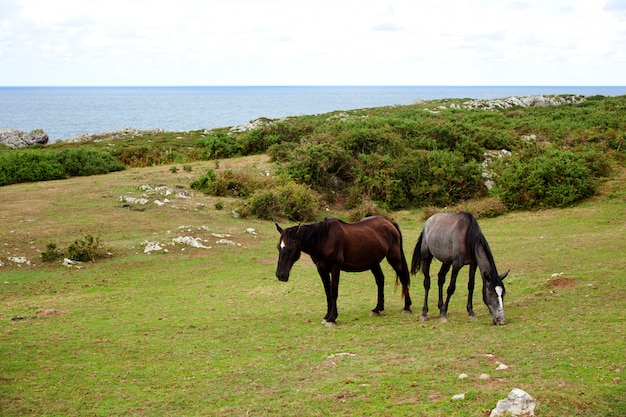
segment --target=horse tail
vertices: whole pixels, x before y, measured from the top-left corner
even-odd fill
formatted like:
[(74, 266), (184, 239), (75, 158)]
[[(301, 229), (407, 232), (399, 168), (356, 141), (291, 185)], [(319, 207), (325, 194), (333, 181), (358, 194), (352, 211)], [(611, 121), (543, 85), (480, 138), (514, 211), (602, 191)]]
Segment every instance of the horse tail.
[(402, 233), (398, 224), (392, 221), (392, 223), (398, 232), (399, 236), (400, 252), (401, 256), (402, 268), (402, 274), (396, 273), (396, 287), (399, 279), (402, 285), (402, 299), (409, 295), (410, 280), (410, 276), (407, 261), (404, 253), (403, 244), (403, 240)]
[(421, 266), (421, 249), (423, 238), (423, 231), (422, 231), (415, 246), (412, 258), (411, 267), (411, 274), (415, 274), (420, 270)]

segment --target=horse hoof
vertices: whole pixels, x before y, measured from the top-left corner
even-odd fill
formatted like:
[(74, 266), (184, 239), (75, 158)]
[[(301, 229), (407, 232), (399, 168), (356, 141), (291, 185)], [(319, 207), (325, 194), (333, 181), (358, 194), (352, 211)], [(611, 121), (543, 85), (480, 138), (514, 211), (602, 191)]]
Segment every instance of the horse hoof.
[(402, 309), (402, 313), (403, 315), (408, 314), (412, 314), (412, 310), (408, 309), (404, 309), (403, 311)]
[(446, 317), (440, 317), (440, 323), (444, 323), (448, 322), (448, 318)]
[(469, 316), (469, 321), (477, 321), (477, 317), (475, 316)]
[(424, 315), (421, 315), (419, 319), (419, 321), (424, 322), (428, 321), (428, 317)]
[(369, 316), (373, 317), (377, 317), (380, 316), (380, 313), (376, 311), (372, 310), (369, 314)]
[(323, 325), (324, 324), (328, 327), (334, 327), (336, 326), (336, 322), (327, 321), (324, 321)]

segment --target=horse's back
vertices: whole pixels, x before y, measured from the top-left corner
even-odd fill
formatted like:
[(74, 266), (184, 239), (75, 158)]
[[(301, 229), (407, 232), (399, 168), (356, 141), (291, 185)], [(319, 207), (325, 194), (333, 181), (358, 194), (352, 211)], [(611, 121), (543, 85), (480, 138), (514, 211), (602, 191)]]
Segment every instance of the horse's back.
[(437, 213), (429, 218), (424, 225), (423, 233), (422, 252), (429, 252), (436, 258), (443, 262), (450, 263), (460, 260), (464, 264), (466, 263), (467, 251), (465, 239), (469, 224), (469, 219), (466, 213)]
[(378, 263), (391, 252), (396, 256), (400, 256), (402, 242), (399, 230), (391, 220), (381, 216), (366, 217), (356, 223), (347, 223), (337, 219), (329, 219), (329, 240), (333, 242), (336, 251), (341, 252), (341, 258), (355, 267), (367, 264)]

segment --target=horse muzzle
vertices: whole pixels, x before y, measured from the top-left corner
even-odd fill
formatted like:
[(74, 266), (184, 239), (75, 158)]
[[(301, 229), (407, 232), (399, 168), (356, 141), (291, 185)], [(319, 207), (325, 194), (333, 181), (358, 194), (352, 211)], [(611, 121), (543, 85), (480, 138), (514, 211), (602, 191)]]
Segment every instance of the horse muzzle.
[(278, 272), (277, 270), (276, 275), (277, 279), (282, 282), (287, 282), (289, 279), (289, 273)]

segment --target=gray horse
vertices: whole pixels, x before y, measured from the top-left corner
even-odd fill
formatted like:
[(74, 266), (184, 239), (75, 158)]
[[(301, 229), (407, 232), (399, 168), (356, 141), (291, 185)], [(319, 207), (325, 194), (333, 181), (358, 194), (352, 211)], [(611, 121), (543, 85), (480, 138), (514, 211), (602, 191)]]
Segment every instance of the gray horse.
[[(430, 265), (433, 257), (439, 259), (443, 264), (438, 274), (440, 321), (447, 321), (447, 316), (449, 301), (455, 290), (458, 272), (465, 265), (469, 265), (468, 299), (467, 308), (470, 320), (476, 320), (473, 308), (473, 295), (476, 268), (479, 266), (483, 280), (483, 300), (487, 306), (492, 316), (494, 325), (502, 325), (506, 323), (503, 302), (506, 291), (503, 282), (504, 278), (508, 275), (508, 271), (502, 275), (498, 275), (497, 269), (490, 248), (473, 215), (467, 212), (459, 212), (458, 214), (440, 213), (431, 216), (426, 222), (414, 249), (411, 265), (411, 273), (415, 274), (421, 268), (424, 275), (425, 298), (420, 320), (427, 320), (428, 306), (428, 295), (430, 287)], [(447, 299), (443, 302), (443, 287), (446, 275), (452, 266), (451, 280), (447, 290)]]

